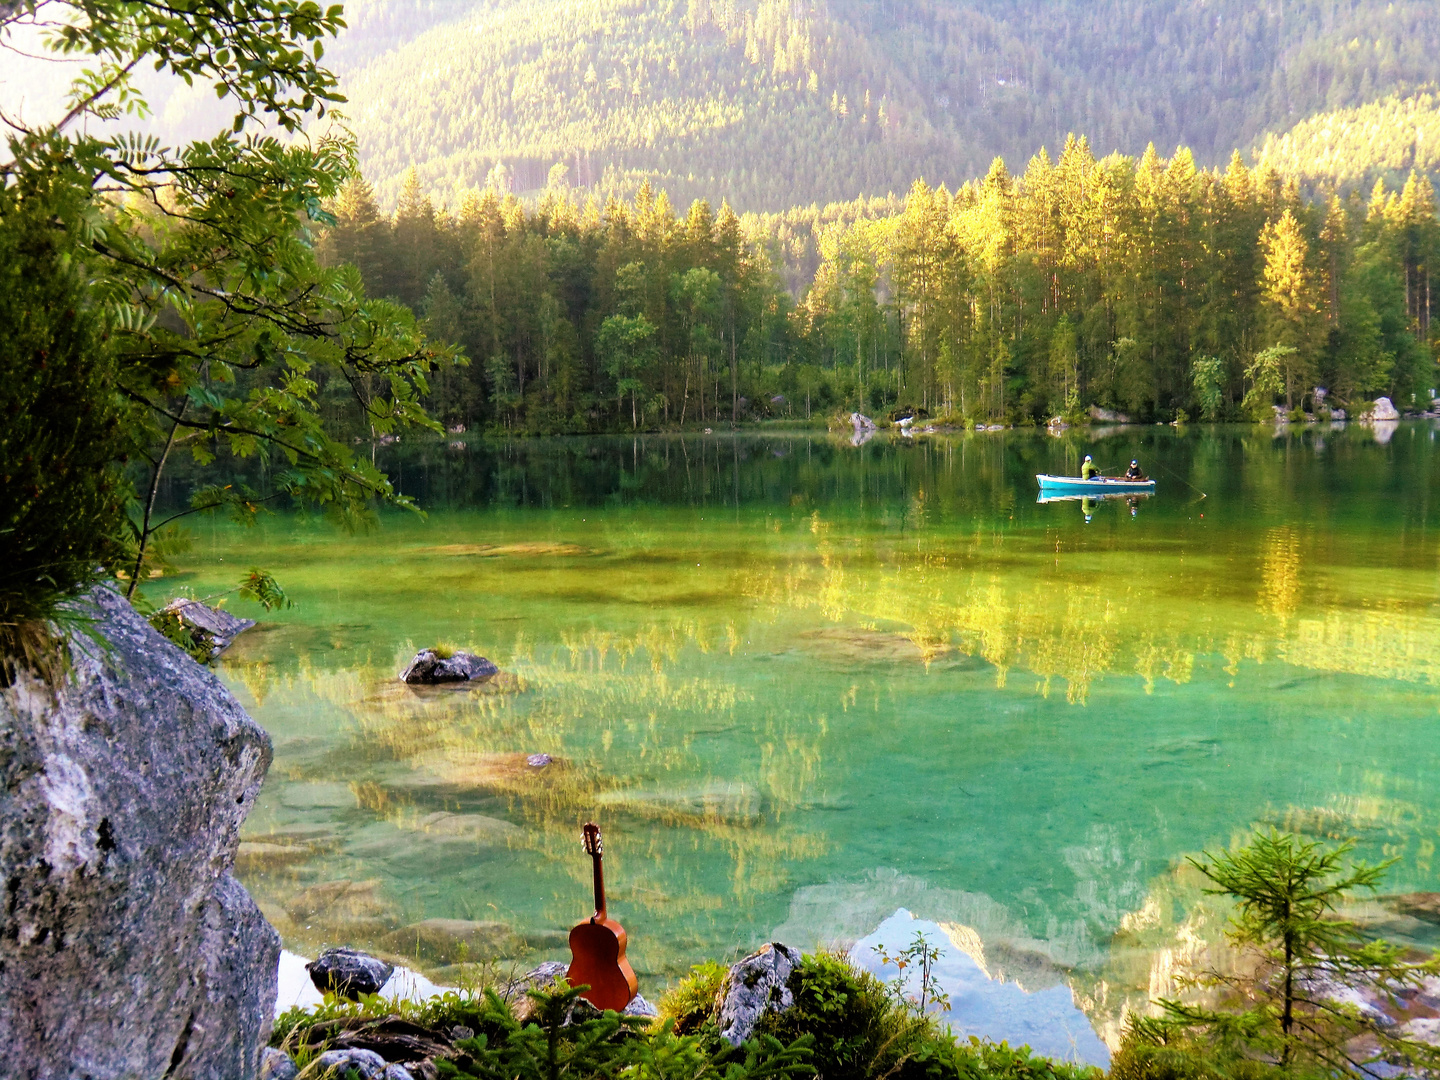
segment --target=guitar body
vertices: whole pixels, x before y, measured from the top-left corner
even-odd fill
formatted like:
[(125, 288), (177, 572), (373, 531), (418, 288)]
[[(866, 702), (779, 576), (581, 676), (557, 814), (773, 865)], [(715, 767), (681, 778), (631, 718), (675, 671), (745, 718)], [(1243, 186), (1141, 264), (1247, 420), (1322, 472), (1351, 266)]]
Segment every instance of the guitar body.
[(589, 986), (582, 996), (598, 1009), (622, 1012), (638, 992), (638, 980), (626, 957), (627, 936), (623, 926), (607, 916), (602, 867), (603, 845), (598, 826), (588, 822), (584, 827), (584, 849), (593, 861), (595, 912), (590, 918), (576, 925), (568, 935), (573, 960), (566, 973), (570, 987)]
[(638, 980), (625, 956), (627, 941), (626, 932), (618, 922), (607, 918), (600, 921), (585, 921), (575, 926), (570, 933), (569, 940), (573, 960), (567, 972), (567, 982), (572, 986), (589, 985), (589, 989), (582, 996), (601, 1010), (623, 1011), (638, 991)]

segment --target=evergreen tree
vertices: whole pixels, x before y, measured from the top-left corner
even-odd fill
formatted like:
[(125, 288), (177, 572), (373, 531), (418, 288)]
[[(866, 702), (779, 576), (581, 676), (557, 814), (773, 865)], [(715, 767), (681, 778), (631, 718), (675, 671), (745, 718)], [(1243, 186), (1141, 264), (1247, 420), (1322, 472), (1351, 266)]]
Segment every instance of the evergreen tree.
[(1287, 208), (1278, 220), (1267, 225), (1261, 235), (1263, 255), (1263, 299), (1267, 340), (1288, 350), (1280, 355), (1282, 387), (1288, 409), (1296, 408), (1314, 372), (1320, 346), (1323, 321), (1322, 298), (1316, 274), (1311, 266), (1310, 245), (1296, 216)]

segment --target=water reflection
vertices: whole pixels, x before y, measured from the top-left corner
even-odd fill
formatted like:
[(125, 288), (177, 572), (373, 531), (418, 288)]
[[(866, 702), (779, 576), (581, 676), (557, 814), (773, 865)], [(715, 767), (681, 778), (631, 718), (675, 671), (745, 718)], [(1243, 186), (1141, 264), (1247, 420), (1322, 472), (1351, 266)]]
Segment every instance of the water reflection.
[[(1166, 490), (1132, 520), (1124, 503), (1084, 515), (1032, 502), (1035, 473), (1072, 471), (1087, 442), (1006, 434), (868, 443), (804, 436), (586, 440), (411, 449), (390, 464), (431, 513), (427, 521), (396, 517), (371, 536), (345, 537), (318, 523), (280, 515), (248, 533), (207, 525), (186, 584), (203, 593), (226, 581), (225, 563), (264, 563), (300, 603), (236, 644), (221, 672), (276, 738), (276, 763), (248, 830), (241, 872), (291, 947), (303, 952), (343, 940), (403, 955), (439, 978), (468, 962), (564, 957), (564, 931), (587, 901), (589, 862), (577, 856), (576, 825), (593, 816), (605, 823), (615, 908), (631, 933), (634, 962), (652, 990), (703, 957), (734, 954), (774, 932), (800, 946), (862, 939), (899, 908), (978, 935), (990, 969), (1023, 972), (1022, 984), (1064, 981), (1107, 1039), (1205, 936), (1176, 860), (1263, 821), (1360, 835), (1368, 855), (1403, 854), (1396, 891), (1430, 888), (1440, 803), (1428, 784), (1440, 755), (1433, 733), (1440, 649), (1431, 504), (1437, 463), (1427, 429), (1404, 425), (1384, 448), (1363, 431), (1267, 433), (1122, 429), (1105, 437), (1109, 456), (1153, 460), (1211, 495), (1203, 504)], [(394, 679), (416, 648), (439, 641), (473, 649), (499, 662), (504, 676), (467, 692), (417, 692)]]

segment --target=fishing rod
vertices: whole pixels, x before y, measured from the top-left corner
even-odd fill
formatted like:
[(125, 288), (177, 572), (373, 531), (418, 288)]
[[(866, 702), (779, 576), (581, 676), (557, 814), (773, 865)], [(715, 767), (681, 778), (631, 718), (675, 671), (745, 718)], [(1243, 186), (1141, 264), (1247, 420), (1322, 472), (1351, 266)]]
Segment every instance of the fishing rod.
[[(1166, 467), (1162, 464), (1156, 463), (1155, 467), (1164, 472), (1169, 476), (1195, 491), (1199, 493), (1201, 499), (1208, 498), (1208, 494), (1192, 483)], [(1118, 471), (1119, 466), (1115, 466), (1099, 470), (1102, 476), (1113, 471)]]

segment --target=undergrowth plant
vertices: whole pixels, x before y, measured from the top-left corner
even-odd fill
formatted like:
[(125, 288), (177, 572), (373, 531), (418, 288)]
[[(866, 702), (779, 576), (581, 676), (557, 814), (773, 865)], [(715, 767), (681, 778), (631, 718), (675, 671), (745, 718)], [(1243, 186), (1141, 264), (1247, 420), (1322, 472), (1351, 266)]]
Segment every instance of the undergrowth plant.
[[(935, 977), (933, 968), (941, 953), (941, 949), (931, 946), (923, 931), (917, 931), (910, 945), (892, 956), (883, 946), (877, 945), (874, 950), (883, 966), (895, 966), (900, 976), (891, 985), (898, 1000), (911, 1007), (922, 1017), (928, 1015), (931, 1009), (942, 1012), (949, 1011), (950, 997)], [(907, 992), (906, 968), (916, 968), (920, 977), (920, 991), (918, 997)]]

